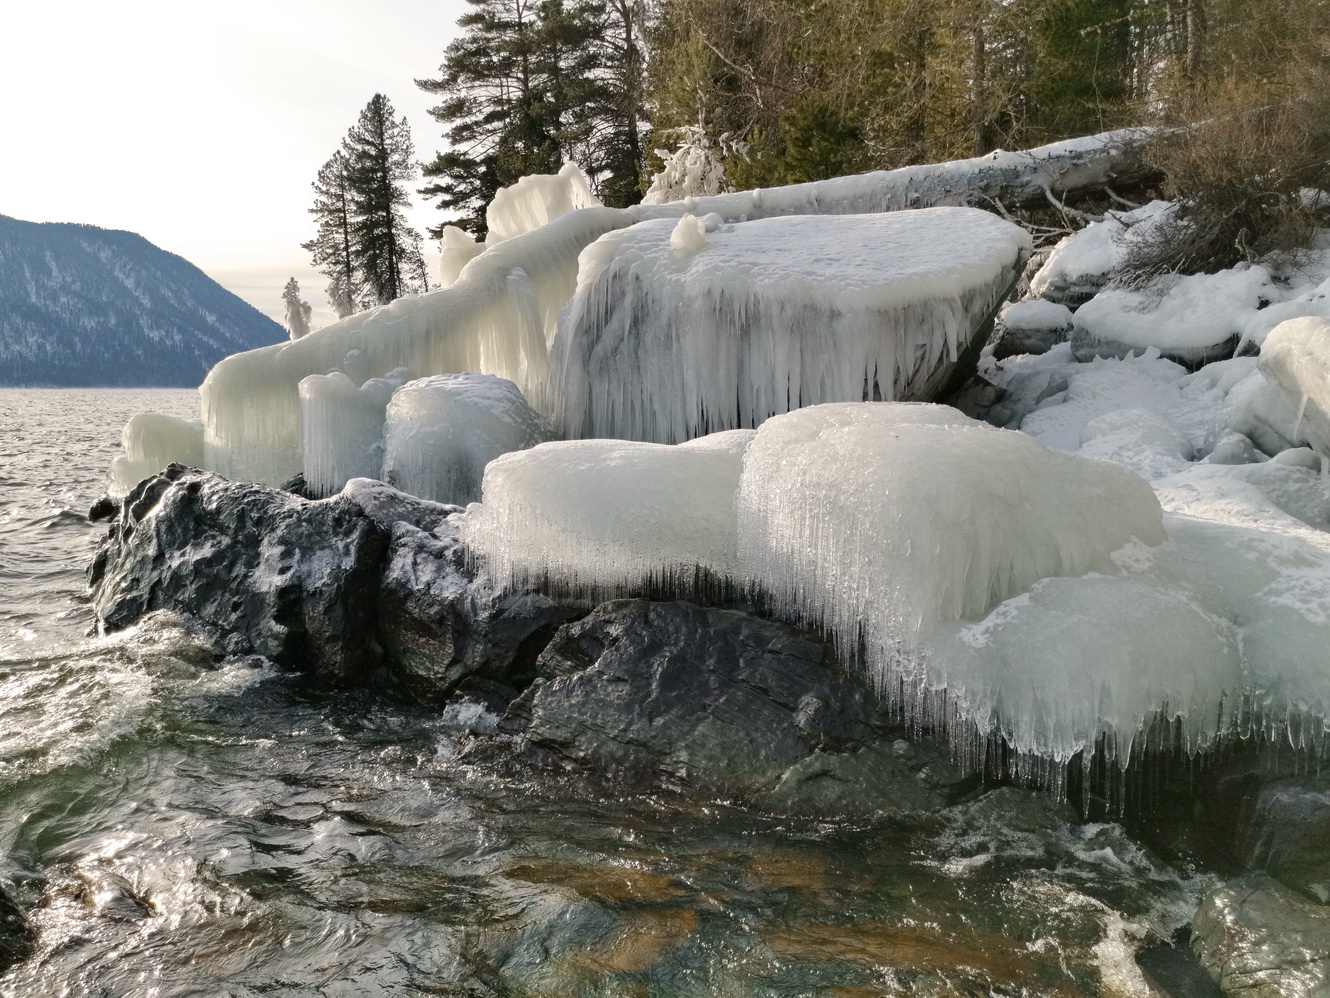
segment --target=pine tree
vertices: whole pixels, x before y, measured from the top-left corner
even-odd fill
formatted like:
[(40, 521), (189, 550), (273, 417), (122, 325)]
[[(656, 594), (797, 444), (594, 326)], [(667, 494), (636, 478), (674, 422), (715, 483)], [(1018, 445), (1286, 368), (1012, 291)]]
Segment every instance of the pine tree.
[(352, 226), (353, 212), (347, 174), (347, 162), (344, 154), (339, 150), (321, 168), (313, 185), (316, 195), (315, 205), (309, 211), (317, 218), (318, 227), (316, 236), (301, 246), (312, 254), (314, 267), (330, 279), (326, 292), (339, 319), (355, 312), (359, 289), (352, 244)]
[(443, 98), (430, 114), (443, 125), (450, 147), (425, 166), (424, 175), (435, 182), (420, 190), (453, 216), (429, 232), (437, 238), (446, 225), (455, 223), (480, 237), (486, 233), (484, 212), (497, 190), (528, 174), (556, 172), (564, 160), (576, 162), (609, 205), (627, 205), (641, 199), (643, 161), (639, 122), (643, 117), (645, 0), (466, 0), (473, 8), (458, 21), (464, 33), (447, 48), (439, 79), (415, 81), (422, 89)]
[[(424, 176), (435, 181), (419, 192), (438, 199), (440, 209), (461, 215), (458, 225), (481, 237), (485, 232), (484, 211), (496, 191), (526, 173), (551, 173), (559, 167), (558, 149), (548, 130), (550, 112), (542, 103), (545, 87), (538, 60), (540, 26), (537, 15), (538, 0), (467, 0), (472, 9), (458, 20), (463, 33), (448, 47), (438, 80), (416, 80), (418, 87), (443, 99), (429, 113), (446, 128), (445, 136), (451, 147), (424, 166)], [(439, 237), (446, 222), (430, 230), (430, 236)]]
[(403, 210), (410, 202), (404, 182), (414, 179), (416, 172), (409, 129), (405, 117), (395, 120), (392, 106), (383, 94), (375, 94), (364, 108), (356, 125), (350, 129), (341, 149), (346, 161), (346, 178), (352, 214), (351, 228), (353, 261), (362, 282), (361, 302), (367, 306), (385, 304), (420, 288), (413, 271), (419, 236), (407, 223)]
[(282, 297), (285, 307), (284, 324), (292, 340), (298, 340), (309, 333), (312, 308), (309, 303), (301, 300), (301, 294), (298, 283), (292, 276), (285, 285)]

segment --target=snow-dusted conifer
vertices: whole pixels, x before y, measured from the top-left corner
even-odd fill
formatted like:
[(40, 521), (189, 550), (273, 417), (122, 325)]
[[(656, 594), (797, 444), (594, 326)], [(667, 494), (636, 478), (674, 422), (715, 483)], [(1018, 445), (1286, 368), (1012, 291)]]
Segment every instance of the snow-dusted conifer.
[(297, 340), (309, 333), (312, 308), (309, 303), (301, 300), (299, 284), (292, 276), (285, 285), (282, 297), (285, 305), (284, 324), (292, 340)]

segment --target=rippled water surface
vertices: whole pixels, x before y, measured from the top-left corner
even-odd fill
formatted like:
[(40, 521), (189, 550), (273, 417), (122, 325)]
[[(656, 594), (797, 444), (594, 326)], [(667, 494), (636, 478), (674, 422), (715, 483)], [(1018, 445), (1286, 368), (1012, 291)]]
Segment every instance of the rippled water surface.
[(584, 777), (465, 763), (458, 757), (460, 730), (480, 718), (476, 709), (424, 711), (390, 691), (322, 689), (252, 660), (211, 668), (184, 621), (158, 620), (113, 638), (90, 638), (82, 572), (102, 528), (85, 520), (128, 414), (145, 409), (191, 417), (198, 401), (194, 392), (3, 390), (0, 397), (0, 879), (29, 915), (32, 952), (0, 978), (0, 992), (18, 996), (410, 995), (603, 996), (1150, 995), (1131, 953), (1187, 920), (1202, 880), (1162, 866), (1133, 845), (1115, 825), (1073, 825), (1046, 799), (1007, 788), (928, 820), (847, 824), (772, 818), (721, 802), (599, 784)]

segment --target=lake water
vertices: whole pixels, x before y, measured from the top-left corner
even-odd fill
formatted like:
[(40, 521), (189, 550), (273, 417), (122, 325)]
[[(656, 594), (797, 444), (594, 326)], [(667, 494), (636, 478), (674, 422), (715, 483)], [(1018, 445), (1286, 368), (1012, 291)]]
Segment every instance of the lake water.
[(194, 392), (0, 390), (0, 881), (26, 912), (34, 933), (32, 952), (0, 978), (0, 994), (18, 996), (377, 996), (381, 995), (646, 996), (1142, 995), (1195, 992), (1151, 990), (1131, 953), (1186, 922), (1210, 878), (1153, 860), (1113, 824), (1074, 824), (1045, 797), (1007, 788), (937, 817), (911, 822), (820, 822), (771, 817), (720, 801), (638, 791), (572, 776), (524, 773), (458, 761), (459, 712), (423, 710), (390, 690), (334, 690), (253, 662), (212, 669), (183, 621), (158, 620), (113, 638), (86, 637), (94, 622), (84, 598), (83, 570), (104, 528), (86, 521), (127, 416), (142, 409), (195, 417)]

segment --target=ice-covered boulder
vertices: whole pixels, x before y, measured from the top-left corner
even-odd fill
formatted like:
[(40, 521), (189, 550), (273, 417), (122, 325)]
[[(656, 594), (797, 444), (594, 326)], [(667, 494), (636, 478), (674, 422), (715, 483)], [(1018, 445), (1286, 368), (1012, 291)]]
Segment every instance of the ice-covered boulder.
[(1095, 357), (1117, 357), (1155, 347), (1166, 357), (1193, 368), (1232, 356), (1250, 319), (1278, 293), (1272, 273), (1263, 266), (1243, 266), (1213, 274), (1164, 275), (1140, 289), (1112, 288), (1100, 292), (1076, 312), (1072, 351), (1082, 361)]
[(772, 419), (763, 426), (746, 453), (738, 500), (738, 553), (745, 575), (769, 593), (782, 616), (816, 622), (832, 630), (847, 647), (862, 647), (878, 683), (891, 692), (902, 672), (920, 666), (920, 641), (941, 622), (983, 618), (995, 604), (1018, 594), (1043, 577), (1113, 570), (1112, 552), (1135, 540), (1151, 546), (1164, 540), (1158, 503), (1146, 482), (1116, 465), (1058, 454), (1021, 433), (996, 429), (943, 406), (842, 404), (813, 407)]
[(1094, 222), (1060, 241), (1031, 280), (1031, 294), (1074, 308), (1092, 298), (1119, 272), (1131, 253), (1152, 239), (1161, 224), (1166, 224), (1173, 216), (1174, 206), (1171, 202), (1154, 201), (1130, 211), (1108, 211), (1101, 222)]
[(577, 291), (560, 318), (551, 360), (550, 403), (557, 427), (568, 437), (608, 436), (673, 444), (724, 429), (756, 427), (770, 416), (817, 403), (932, 398), (949, 382), (962, 356), (978, 355), (994, 311), (1016, 279), (1031, 246), (1026, 232), (994, 215), (974, 209), (942, 208), (877, 215), (771, 218), (734, 224), (707, 224), (707, 233), (678, 234), (690, 219), (649, 221), (602, 237), (581, 255)]
[(150, 412), (133, 415), (122, 431), (122, 453), (112, 460), (110, 489), (113, 495), (121, 496), (129, 492), (141, 481), (157, 474), (173, 462), (200, 468), (204, 461), (204, 428), (201, 422), (184, 420), (172, 416)]
[(1294, 402), (1297, 412), (1291, 443), (1297, 443), (1299, 436), (1304, 437), (1323, 458), (1330, 458), (1330, 319), (1309, 317), (1289, 320), (1274, 328), (1267, 337), (1261, 352), (1260, 370)]
[(469, 507), (463, 530), (467, 542), (484, 561), (490, 574), (500, 583), (550, 582), (558, 588), (604, 596), (641, 591), (655, 581), (690, 591), (697, 583), (698, 569), (723, 577), (736, 574), (734, 500), (745, 452), (754, 432), (742, 430), (713, 434), (678, 446), (604, 439), (553, 442), (498, 458), (485, 469), (482, 503)]
[(368, 379), (358, 387), (348, 375), (340, 371), (307, 377), (300, 382), (303, 478), (311, 496), (322, 497), (337, 493), (351, 478), (381, 478), (384, 451), (383, 440), (387, 406), (392, 395), (410, 376), (406, 369), (398, 369), (381, 378)]
[(1074, 325), (1072, 312), (1064, 305), (1040, 299), (1032, 299), (1013, 304), (1002, 312), (998, 320), (997, 341), (994, 355), (998, 360), (1019, 354), (1041, 354), (1067, 339)]
[(511, 381), (491, 375), (467, 373), (436, 376), (412, 381), (398, 388), (387, 403), (386, 446), (382, 474), (395, 488), (426, 499), (463, 504), (479, 499), (481, 478), (488, 463), (503, 454), (528, 448), (552, 438), (548, 422), (528, 406), (520, 390)]

